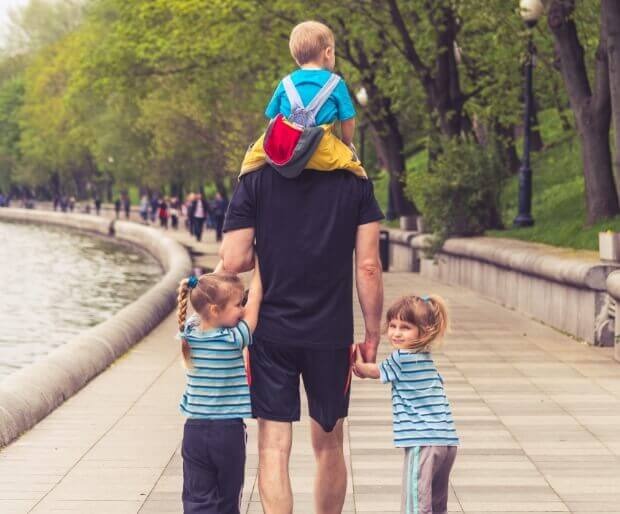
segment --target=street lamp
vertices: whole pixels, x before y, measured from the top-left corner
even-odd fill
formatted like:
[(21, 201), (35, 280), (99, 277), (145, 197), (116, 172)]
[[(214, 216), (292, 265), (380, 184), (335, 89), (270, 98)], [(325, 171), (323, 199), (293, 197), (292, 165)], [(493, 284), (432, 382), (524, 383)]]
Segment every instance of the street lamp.
[(535, 49), (532, 38), (532, 29), (543, 14), (544, 8), (541, 0), (520, 0), (520, 14), (528, 29), (527, 56), (525, 66), (525, 84), (524, 101), (525, 105), (524, 122), (524, 137), (522, 162), (519, 172), (519, 211), (513, 223), (515, 227), (528, 227), (535, 224), (531, 214), (532, 180), (532, 173), (530, 165), (530, 151), (531, 121), (533, 101), (532, 79), (535, 56)]
[[(366, 123), (362, 122), (359, 128), (360, 130), (360, 157), (362, 164), (364, 163), (365, 143), (365, 135)], [(356, 93), (356, 98), (358, 102), (362, 107), (366, 107), (368, 103), (368, 95), (366, 89), (362, 86)]]

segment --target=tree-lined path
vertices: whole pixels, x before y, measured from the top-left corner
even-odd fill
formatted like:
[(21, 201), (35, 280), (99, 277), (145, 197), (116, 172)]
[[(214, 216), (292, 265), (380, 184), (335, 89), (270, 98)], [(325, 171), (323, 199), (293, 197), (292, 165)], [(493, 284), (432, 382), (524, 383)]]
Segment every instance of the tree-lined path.
[[(462, 444), (452, 478), (450, 512), (485, 513), (573, 512), (587, 514), (620, 512), (620, 365), (612, 359), (612, 350), (590, 347), (463, 289), (434, 282), (410, 273), (386, 273), (386, 303), (404, 293), (438, 293), (448, 298), (454, 328), (437, 360), (446, 383)], [(145, 339), (27, 434), (0, 452), (0, 513), (86, 512), (90, 514), (180, 512), (181, 460), (179, 452), (183, 420), (176, 407), (183, 388), (183, 369), (175, 336), (175, 318), (172, 314)], [(345, 513), (399, 513), (402, 455), (392, 446), (390, 390), (378, 382), (355, 379), (346, 436), (347, 462), (351, 471)], [(310, 514), (313, 465), (306, 413), (303, 421), (295, 426), (292, 472), (297, 514)], [(256, 481), (256, 423), (249, 422), (248, 460), (243, 513), (261, 513)], [(208, 232), (208, 243), (197, 245), (181, 230), (175, 235), (202, 255), (195, 255), (200, 266), (214, 263), (217, 249)], [(379, 349), (383, 357), (390, 349), (385, 343)]]

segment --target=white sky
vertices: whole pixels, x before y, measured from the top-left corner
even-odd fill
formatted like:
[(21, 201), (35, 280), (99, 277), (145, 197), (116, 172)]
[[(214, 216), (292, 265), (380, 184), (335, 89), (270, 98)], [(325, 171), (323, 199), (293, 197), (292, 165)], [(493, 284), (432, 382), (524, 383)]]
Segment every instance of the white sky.
[(5, 42), (6, 32), (8, 21), (8, 11), (13, 8), (22, 6), (27, 4), (29, 0), (0, 0), (0, 46)]

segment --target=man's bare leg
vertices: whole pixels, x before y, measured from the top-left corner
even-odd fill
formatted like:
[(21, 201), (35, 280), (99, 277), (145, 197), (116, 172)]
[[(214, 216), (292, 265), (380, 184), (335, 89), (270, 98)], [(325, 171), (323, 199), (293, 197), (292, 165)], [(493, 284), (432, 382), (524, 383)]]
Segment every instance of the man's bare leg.
[(293, 499), (289, 473), (289, 463), (292, 441), (292, 423), (266, 420), (258, 418), (259, 464), (258, 482), (262, 506), (265, 514), (292, 514), (293, 508)]
[(343, 449), (343, 418), (338, 421), (333, 431), (329, 433), (325, 432), (317, 422), (311, 419), (311, 433), (313, 447), (317, 464), (317, 474), (315, 479), (314, 490), (316, 514), (341, 514), (346, 495), (347, 475)]

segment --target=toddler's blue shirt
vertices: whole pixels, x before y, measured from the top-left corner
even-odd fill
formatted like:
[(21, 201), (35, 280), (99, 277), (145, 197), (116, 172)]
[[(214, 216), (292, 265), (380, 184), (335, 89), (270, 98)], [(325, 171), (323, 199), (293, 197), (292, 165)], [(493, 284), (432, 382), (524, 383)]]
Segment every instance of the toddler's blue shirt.
[[(316, 125), (331, 123), (337, 120), (343, 121), (353, 118), (356, 114), (354, 106), (345, 82), (341, 79), (333, 92), (317, 114)], [(290, 75), (305, 107), (307, 106), (333, 73), (324, 69), (298, 69)], [(272, 120), (279, 112), (288, 118), (291, 108), (282, 81), (280, 81), (271, 100), (266, 108), (265, 115)]]

